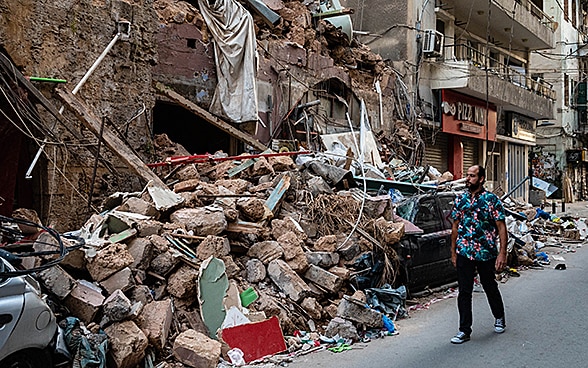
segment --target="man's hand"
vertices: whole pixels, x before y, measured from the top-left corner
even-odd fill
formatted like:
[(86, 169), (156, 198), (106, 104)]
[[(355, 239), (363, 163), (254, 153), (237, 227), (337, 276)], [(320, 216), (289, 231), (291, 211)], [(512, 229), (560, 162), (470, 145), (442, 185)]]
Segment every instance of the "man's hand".
[(495, 268), (497, 272), (500, 272), (507, 266), (506, 255), (501, 252), (496, 259)]
[(451, 256), (451, 261), (454, 267), (456, 267), (457, 255), (455, 251), (452, 251)]

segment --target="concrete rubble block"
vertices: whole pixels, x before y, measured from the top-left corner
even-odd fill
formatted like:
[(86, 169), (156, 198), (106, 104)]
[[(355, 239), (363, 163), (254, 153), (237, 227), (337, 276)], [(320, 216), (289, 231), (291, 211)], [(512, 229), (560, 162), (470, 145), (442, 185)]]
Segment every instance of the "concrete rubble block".
[(131, 302), (122, 291), (117, 290), (109, 296), (103, 303), (103, 315), (102, 320), (100, 324), (103, 327), (110, 323), (122, 321), (130, 315), (132, 304)]
[(248, 191), (248, 189), (253, 185), (249, 181), (242, 179), (223, 179), (215, 181), (215, 186), (221, 186), (229, 190), (235, 194), (242, 194)]
[(193, 191), (204, 205), (208, 205), (212, 204), (216, 200), (213, 196), (219, 194), (219, 188), (213, 184), (203, 182)]
[(370, 218), (376, 219), (381, 217), (387, 220), (391, 220), (393, 218), (392, 203), (391, 197), (387, 194), (383, 195), (377, 196), (370, 196), (366, 197), (364, 204), (364, 210), (367, 217)]
[(183, 265), (168, 278), (167, 291), (172, 295), (180, 299), (186, 299), (195, 297), (197, 293), (198, 277), (198, 270), (186, 265)]
[(292, 270), (299, 274), (304, 274), (308, 269), (310, 265), (308, 261), (304, 252), (303, 251), (298, 253), (297, 253), (295, 257), (285, 262), (290, 266)]
[(316, 222), (312, 222), (306, 219), (301, 219), (299, 223), (306, 235), (311, 238), (315, 238), (318, 234), (318, 225)]
[(160, 234), (163, 228), (163, 223), (155, 220), (138, 220), (136, 226), (138, 233), (136, 234), (140, 237), (148, 237), (148, 236)]
[(179, 182), (174, 185), (173, 190), (174, 192), (178, 193), (185, 192), (189, 192), (193, 191), (200, 185), (201, 181), (198, 179), (187, 179), (189, 180), (181, 181)]
[(82, 249), (78, 248), (79, 249), (74, 249), (68, 252), (64, 259), (60, 263), (60, 265), (68, 269), (73, 270), (79, 271), (86, 270), (86, 263), (85, 253)]
[(386, 221), (383, 217), (379, 217), (374, 223), (378, 239), (382, 239), (385, 244), (391, 245), (396, 243), (400, 241), (403, 236), (405, 232), (405, 226), (403, 222)]
[(195, 164), (185, 164), (176, 174), (176, 178), (181, 181), (184, 181), (194, 179), (199, 179), (200, 175), (197, 169)]
[(273, 157), (268, 157), (268, 161), (271, 166), (275, 172), (289, 171), (295, 168), (297, 166), (296, 165), (291, 157), (292, 156), (275, 156)]
[(342, 318), (358, 323), (369, 328), (381, 328), (383, 325), (382, 314), (379, 312), (365, 307), (365, 305), (360, 302), (355, 302), (351, 301), (344, 297), (339, 304), (337, 311), (337, 315)]
[(249, 250), (247, 254), (249, 257), (256, 258), (260, 260), (265, 264), (269, 264), (273, 260), (281, 258), (283, 255), (283, 249), (277, 241), (263, 241), (254, 244)]
[[(33, 248), (35, 252), (53, 252), (58, 249), (59, 249), (59, 245), (57, 239), (47, 232), (41, 232), (33, 243)], [(47, 260), (53, 260), (58, 258), (58, 254), (49, 254), (40, 256), (40, 258)]]
[(188, 208), (195, 208), (203, 206), (203, 202), (201, 201), (196, 193), (192, 192), (182, 192), (178, 194), (184, 199), (183, 206), (183, 207)]
[(138, 325), (147, 337), (151, 345), (155, 346), (158, 350), (162, 350), (167, 340), (172, 320), (172, 302), (170, 298), (162, 301), (155, 301), (145, 305), (138, 319)]
[(323, 310), (329, 317), (334, 318), (337, 316), (338, 302), (330, 304), (327, 306), (323, 308)]
[(150, 265), (150, 269), (157, 274), (163, 276), (167, 275), (170, 272), (181, 262), (178, 251), (172, 250), (168, 250), (158, 255), (152, 259)]
[(265, 157), (260, 157), (254, 164), (250, 171), (251, 175), (251, 176), (256, 177), (265, 175), (270, 174), (274, 174), (273, 168), (272, 167), (269, 163)]
[(151, 260), (153, 251), (153, 247), (151, 243), (148, 238), (136, 238), (128, 243), (127, 248), (134, 260), (130, 267), (144, 270), (148, 268)]
[(88, 323), (92, 322), (104, 302), (104, 298), (99, 287), (85, 280), (78, 280), (76, 284), (68, 296), (65, 298), (64, 303), (71, 313), (87, 324)]
[(315, 320), (320, 320), (322, 316), (322, 306), (318, 303), (316, 299), (311, 297), (308, 297), (304, 299), (300, 305), (309, 315), (309, 316)]
[(222, 209), (220, 208), (202, 207), (200, 208), (185, 208), (177, 210), (170, 215), (170, 220), (185, 225), (187, 230), (192, 230), (196, 236), (218, 235), (223, 232), (227, 226), (227, 222)]
[(303, 276), (308, 280), (311, 281), (319, 285), (324, 288), (330, 292), (335, 293), (341, 288), (342, 284), (342, 280), (338, 276), (333, 274), (326, 270), (314, 265), (310, 265), (310, 266)]
[(130, 197), (123, 201), (123, 203), (118, 208), (119, 211), (129, 212), (157, 218), (159, 214), (154, 205), (140, 198), (134, 197)]
[(115, 243), (108, 246), (98, 251), (94, 257), (90, 260), (88, 260), (87, 269), (94, 281), (101, 281), (105, 279), (120, 270), (131, 265), (134, 261), (125, 244)]
[(229, 208), (224, 208), (224, 214), (228, 222), (236, 222), (239, 218), (239, 212), (237, 209)]
[(299, 302), (303, 298), (309, 293), (309, 287), (300, 277), (297, 273), (293, 271), (287, 263), (281, 260), (274, 260), (269, 263), (267, 273), (272, 280), (289, 298), (295, 302)]
[(128, 267), (126, 267), (100, 282), (100, 284), (106, 291), (110, 295), (117, 290), (122, 290), (124, 293), (135, 285), (135, 280), (132, 273), (131, 269)]
[(305, 254), (307, 259), (310, 264), (321, 267), (326, 268), (334, 266), (339, 263), (340, 257), (338, 253), (330, 252), (306, 252)]
[(148, 286), (144, 285), (136, 285), (128, 290), (126, 294), (134, 305), (136, 303), (140, 303), (146, 305), (154, 300), (152, 293)]
[(243, 216), (244, 219), (256, 222), (261, 220), (265, 217), (266, 211), (268, 211), (267, 207), (265, 206), (265, 202), (258, 198), (245, 198), (237, 201), (237, 208)]
[(154, 253), (158, 254), (167, 251), (169, 248), (169, 241), (162, 236), (158, 235), (150, 235), (152, 236), (148, 236), (148, 238), (151, 243), (152, 244)]
[(72, 277), (62, 268), (58, 264), (42, 271), (38, 273), (38, 277), (48, 290), (56, 296), (61, 300), (62, 300), (68, 296), (76, 284), (76, 280)]
[(289, 231), (280, 236), (277, 240), (284, 252), (284, 260), (290, 260), (294, 258), (300, 254), (305, 252), (302, 247), (304, 244), (304, 242), (298, 238), (296, 233)]
[(266, 269), (264, 265), (260, 260), (256, 259), (251, 259), (246, 263), (247, 277), (247, 281), (252, 283), (256, 283), (264, 280), (267, 274)]
[(325, 335), (328, 337), (333, 337), (337, 335), (345, 339), (350, 339), (353, 341), (359, 341), (359, 336), (356, 328), (352, 322), (339, 317), (334, 317), (329, 323), (325, 331)]
[(230, 252), (230, 244), (228, 238), (218, 236), (208, 235), (198, 246), (196, 252), (197, 257), (201, 260), (205, 260), (211, 256), (219, 258), (228, 255)]
[(217, 367), (221, 353), (221, 343), (208, 337), (203, 334), (191, 329), (188, 329), (176, 337), (173, 346), (173, 354), (176, 359), (187, 366), (197, 368), (213, 368)]
[(351, 271), (348, 269), (344, 267), (335, 266), (328, 269), (329, 272), (337, 276), (343, 280), (345, 280), (344, 281), (349, 279), (351, 275)]
[(328, 236), (323, 236), (318, 239), (314, 245), (314, 247), (315, 251), (334, 252), (335, 252), (338, 244), (337, 236), (335, 235), (326, 235)]
[(148, 345), (147, 338), (138, 326), (132, 321), (126, 321), (113, 324), (103, 329), (108, 337), (108, 343), (109, 347), (108, 356), (109, 362), (108, 367), (117, 368), (133, 368), (139, 365), (145, 356), (145, 351)]
[(298, 238), (304, 242), (306, 241), (308, 237), (299, 223), (289, 216), (284, 219), (273, 219), (271, 222), (271, 232), (274, 239), (278, 239), (286, 233), (291, 231), (295, 233), (298, 237)]

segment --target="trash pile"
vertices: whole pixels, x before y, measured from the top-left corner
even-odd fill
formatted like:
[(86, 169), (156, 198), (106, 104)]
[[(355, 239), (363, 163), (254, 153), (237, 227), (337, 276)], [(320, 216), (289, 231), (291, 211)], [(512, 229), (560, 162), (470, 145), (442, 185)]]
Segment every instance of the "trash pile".
[[(61, 318), (75, 316), (90, 338), (104, 333), (107, 338), (109, 367), (134, 367), (146, 358), (154, 362), (177, 361), (192, 367), (216, 366), (220, 357), (237, 364), (250, 362), (278, 352), (302, 352), (322, 346), (341, 347), (358, 341), (395, 333), (393, 319), (405, 317), (405, 288), (392, 289), (397, 271), (396, 256), (391, 245), (402, 237), (404, 224), (392, 221), (391, 197), (366, 197), (347, 171), (304, 154), (303, 165), (297, 165), (289, 152), (240, 160), (219, 152), (214, 157), (195, 163), (166, 167), (167, 173), (160, 173), (174, 190), (158, 188), (150, 182), (142, 192), (114, 194), (104, 201), (101, 214), (90, 217), (82, 228), (69, 234), (84, 240), (84, 245), (72, 247), (65, 238), (68, 251), (59, 264), (38, 273), (38, 279), (63, 308)], [(35, 258), (37, 264), (48, 262), (59, 256), (51, 253), (56, 244), (39, 233), (33, 243), (34, 251), (47, 254)], [(352, 279), (370, 274), (372, 288), (354, 291)]]

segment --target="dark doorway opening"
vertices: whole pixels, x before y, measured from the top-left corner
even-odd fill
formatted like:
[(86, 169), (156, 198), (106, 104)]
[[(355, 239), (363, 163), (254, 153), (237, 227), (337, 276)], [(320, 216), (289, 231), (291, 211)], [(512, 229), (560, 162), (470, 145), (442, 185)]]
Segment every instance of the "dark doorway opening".
[(192, 154), (196, 154), (213, 153), (220, 150), (229, 154), (234, 154), (236, 150), (234, 146), (235, 140), (228, 134), (182, 107), (174, 104), (158, 101), (155, 105), (153, 112), (154, 120), (154, 134), (160, 134), (165, 133), (173, 141), (182, 145)]

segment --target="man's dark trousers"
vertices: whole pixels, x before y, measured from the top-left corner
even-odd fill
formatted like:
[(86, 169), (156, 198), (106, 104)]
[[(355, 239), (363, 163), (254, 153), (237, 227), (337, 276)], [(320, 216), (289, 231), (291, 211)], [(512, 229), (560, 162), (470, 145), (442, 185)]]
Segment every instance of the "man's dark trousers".
[(504, 318), (504, 307), (501, 295), (495, 277), (495, 259), (488, 261), (472, 261), (465, 257), (458, 254), (456, 264), (458, 276), (458, 285), (459, 289), (458, 298), (458, 308), (460, 320), (459, 325), (459, 330), (465, 333), (469, 336), (472, 331), (471, 327), (473, 322), (472, 311), (472, 295), (476, 268), (480, 277), (480, 281), (488, 300), (492, 313), (495, 318)]

